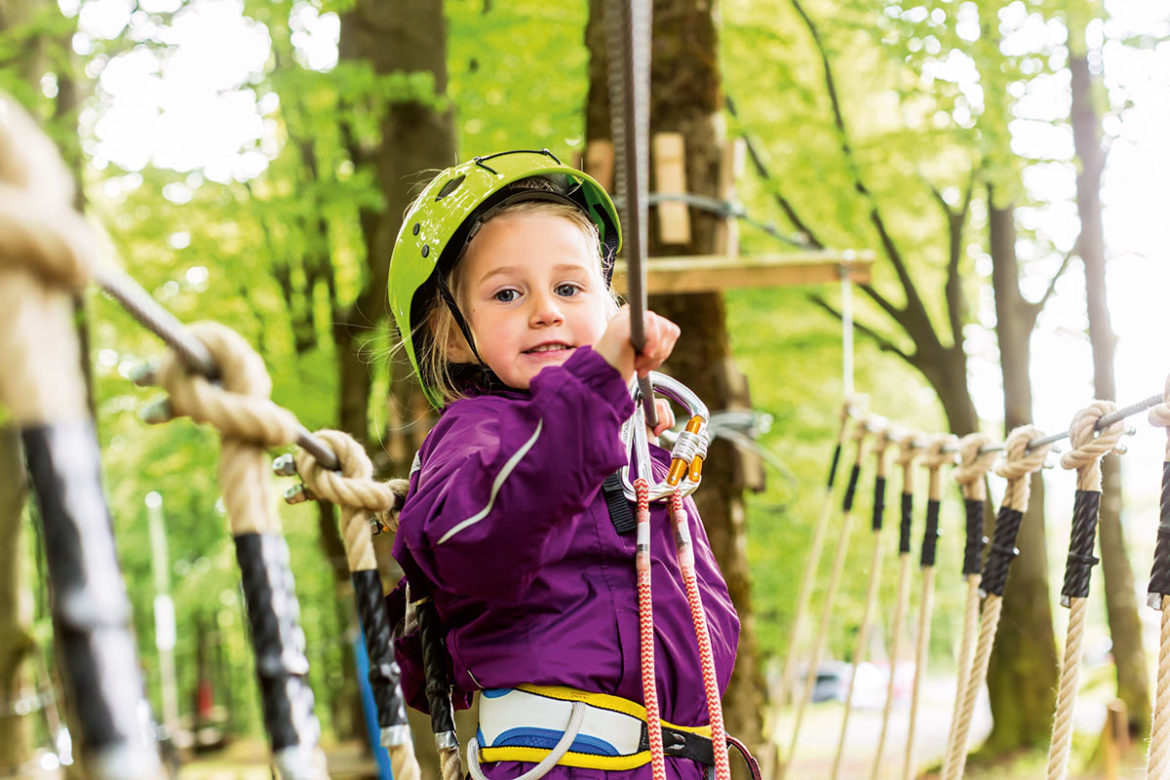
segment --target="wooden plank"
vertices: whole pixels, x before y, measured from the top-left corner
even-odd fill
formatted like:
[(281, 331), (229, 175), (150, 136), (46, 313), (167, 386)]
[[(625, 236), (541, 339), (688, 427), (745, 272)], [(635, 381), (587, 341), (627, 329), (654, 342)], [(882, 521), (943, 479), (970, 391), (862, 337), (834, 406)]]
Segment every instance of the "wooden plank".
[[(654, 170), (654, 191), (660, 194), (686, 194), (685, 148), (684, 139), (681, 133), (663, 132), (654, 134), (652, 141), (652, 159)], [(658, 237), (661, 243), (667, 245), (688, 245), (691, 241), (691, 234), (688, 205), (680, 201), (663, 201), (656, 204)]]
[[(721, 154), (719, 174), (718, 197), (725, 202), (734, 202), (736, 194), (735, 183), (742, 174), (745, 163), (745, 155), (746, 145), (743, 138), (738, 137), (725, 142)], [(715, 240), (715, 253), (732, 258), (738, 257), (739, 251), (739, 222), (734, 216), (723, 219), (716, 227)]]
[(613, 193), (614, 151), (612, 142), (607, 139), (590, 141), (587, 145), (584, 156), (584, 171), (597, 181), (607, 192)]
[[(872, 274), (873, 256), (871, 252), (798, 252), (772, 255), (742, 256), (732, 259), (716, 255), (675, 256), (650, 258), (648, 262), (648, 291), (653, 294), (668, 293), (706, 292), (737, 288), (779, 287), (820, 284), (840, 281), (843, 267), (855, 283), (870, 283)], [(626, 293), (625, 259), (619, 259), (614, 276), (614, 287), (621, 295)]]

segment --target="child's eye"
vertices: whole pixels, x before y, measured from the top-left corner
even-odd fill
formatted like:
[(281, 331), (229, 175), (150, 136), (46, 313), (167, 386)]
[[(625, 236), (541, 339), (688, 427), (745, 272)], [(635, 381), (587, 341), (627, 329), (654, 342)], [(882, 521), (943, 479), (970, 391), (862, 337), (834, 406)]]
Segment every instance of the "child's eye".
[(556, 294), (565, 297), (571, 297), (576, 295), (581, 291), (579, 285), (572, 283), (563, 283), (556, 286), (555, 290)]
[(517, 290), (513, 289), (503, 289), (496, 292), (493, 296), (494, 299), (504, 303), (509, 303), (515, 301), (519, 294)]

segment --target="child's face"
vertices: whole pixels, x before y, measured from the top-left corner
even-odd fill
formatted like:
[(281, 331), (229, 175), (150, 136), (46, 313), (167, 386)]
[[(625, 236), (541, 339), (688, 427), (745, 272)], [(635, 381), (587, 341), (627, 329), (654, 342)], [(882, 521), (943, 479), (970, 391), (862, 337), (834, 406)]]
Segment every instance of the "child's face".
[[(578, 346), (593, 345), (606, 330), (610, 300), (594, 252), (582, 229), (563, 217), (536, 212), (502, 215), (487, 222), (472, 240), (460, 265), (458, 291), (461, 307), (475, 337), (477, 350), (488, 367), (508, 386), (527, 389), (532, 378), (546, 366), (563, 364)], [(455, 329), (447, 350), (453, 362), (474, 362), (474, 357)]]

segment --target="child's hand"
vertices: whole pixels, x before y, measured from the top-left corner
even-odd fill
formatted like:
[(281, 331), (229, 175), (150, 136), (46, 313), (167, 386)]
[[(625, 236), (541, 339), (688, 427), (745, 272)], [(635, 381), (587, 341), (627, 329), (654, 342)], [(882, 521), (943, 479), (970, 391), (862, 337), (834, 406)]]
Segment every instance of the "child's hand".
[(641, 353), (635, 353), (630, 340), (630, 312), (628, 305), (622, 307), (609, 324), (602, 336), (593, 348), (608, 362), (615, 367), (624, 378), (630, 379), (633, 375), (644, 376), (659, 366), (669, 357), (680, 334), (680, 329), (675, 323), (650, 311), (645, 312), (644, 325), (645, 342)]
[(655, 405), (657, 424), (653, 429), (648, 429), (653, 443), (657, 444), (658, 437), (665, 431), (673, 427), (675, 423), (675, 417), (671, 406), (668, 400), (663, 398), (655, 398)]

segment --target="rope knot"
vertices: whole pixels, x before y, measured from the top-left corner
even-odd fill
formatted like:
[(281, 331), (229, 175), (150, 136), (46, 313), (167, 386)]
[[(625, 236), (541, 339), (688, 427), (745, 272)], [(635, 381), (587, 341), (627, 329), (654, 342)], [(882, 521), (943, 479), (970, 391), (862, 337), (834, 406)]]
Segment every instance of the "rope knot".
[(911, 431), (903, 434), (897, 441), (899, 452), (895, 460), (896, 464), (905, 468), (909, 466), (921, 453), (921, 448), (918, 444), (919, 432)]
[(53, 144), (24, 109), (8, 96), (0, 94), (0, 267), (26, 268), (42, 278), (74, 290), (81, 289), (88, 280), (96, 262), (93, 237), (88, 225), (73, 207), (74, 181)]
[(350, 435), (341, 431), (325, 429), (314, 432), (314, 436), (320, 438), (337, 456), (341, 471), (333, 471), (321, 465), (312, 454), (303, 449), (298, 449), (295, 456), (298, 474), (309, 488), (319, 497), (343, 507), (370, 512), (387, 512), (398, 507), (399, 501), (390, 483), (373, 480), (373, 464), (364, 448)]
[(1064, 469), (1078, 469), (1078, 490), (1101, 491), (1100, 459), (1105, 455), (1117, 451), (1118, 443), (1125, 430), (1124, 422), (1120, 420), (1097, 432), (1095, 428), (1101, 418), (1116, 411), (1117, 405), (1111, 401), (1095, 400), (1087, 407), (1077, 412), (1069, 426), (1069, 438), (1073, 448), (1061, 457), (1060, 462)]
[(936, 434), (928, 437), (921, 455), (921, 465), (930, 470), (938, 470), (943, 466), (955, 462), (955, 450), (958, 440), (953, 434)]
[(975, 432), (967, 435), (960, 439), (958, 447), (959, 462), (953, 473), (954, 478), (961, 487), (966, 498), (981, 501), (986, 499), (986, 489), (984, 478), (994, 463), (997, 456), (996, 452), (980, 452), (981, 449), (991, 443), (992, 439), (989, 435), (979, 432)]
[(1028, 476), (1042, 468), (1052, 444), (1045, 444), (1028, 451), (1028, 445), (1033, 439), (1043, 438), (1043, 433), (1033, 425), (1023, 425), (1012, 430), (1005, 441), (1003, 455), (995, 466), (995, 473), (1009, 481), (1003, 502), (1003, 506), (1022, 512), (1026, 510), (1030, 493), (1030, 486)]
[(242, 336), (225, 326), (215, 323), (199, 323), (191, 326), (191, 333), (207, 347), (220, 370), (220, 380), (216, 383), (189, 371), (173, 352), (166, 355), (159, 365), (158, 382), (168, 392), (174, 413), (200, 423), (209, 423), (218, 429), (224, 437), (261, 447), (284, 446), (295, 441), (299, 425), (293, 414), (269, 400), (272, 385), (263, 361)]
[(1167, 433), (1170, 437), (1170, 375), (1168, 375), (1164, 387), (1163, 398), (1163, 402), (1149, 409), (1147, 416), (1149, 423), (1154, 426), (1168, 428)]

